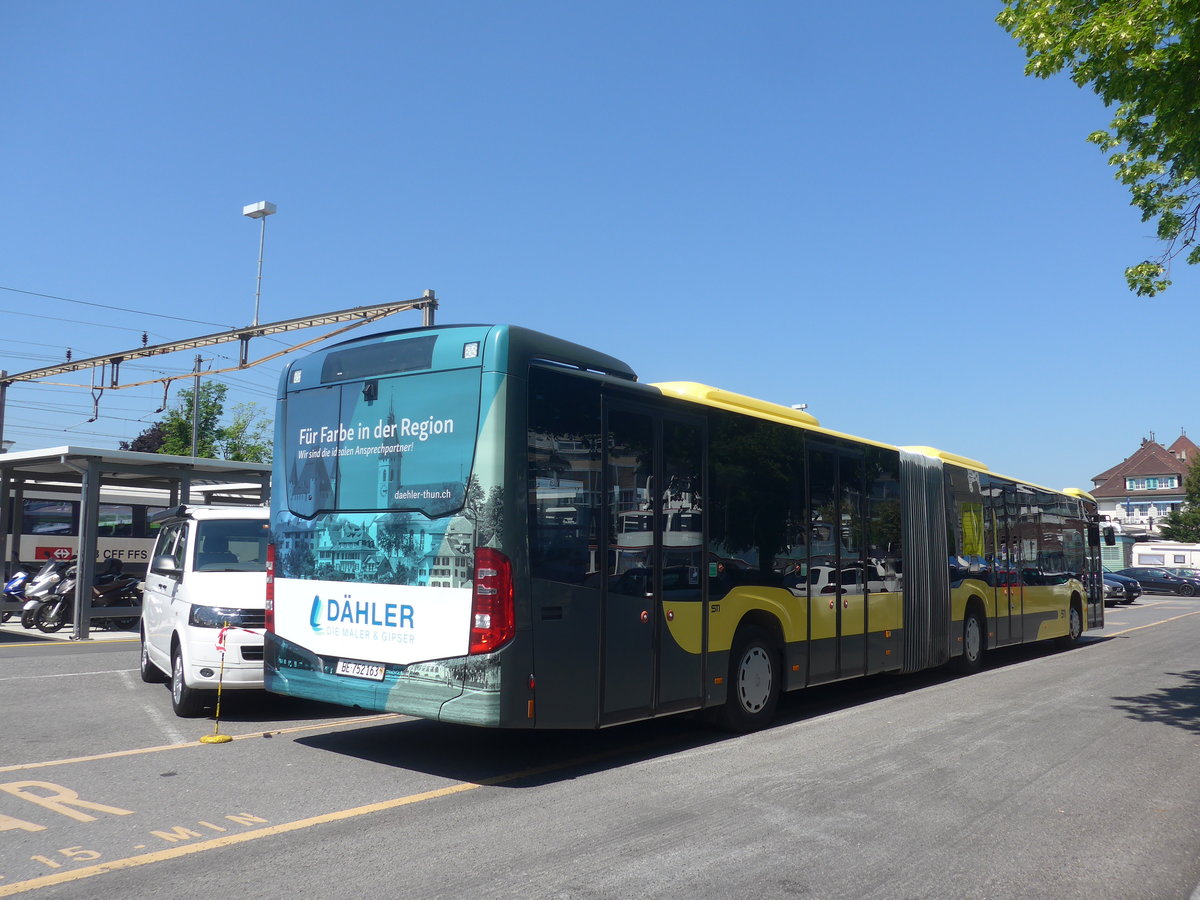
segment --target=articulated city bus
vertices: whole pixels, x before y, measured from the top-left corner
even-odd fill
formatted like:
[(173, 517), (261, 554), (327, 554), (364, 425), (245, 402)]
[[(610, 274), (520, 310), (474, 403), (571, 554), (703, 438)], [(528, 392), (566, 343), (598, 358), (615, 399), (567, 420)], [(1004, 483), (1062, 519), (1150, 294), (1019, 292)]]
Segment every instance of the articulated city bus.
[(993, 473), (982, 463), (926, 447), (902, 448), (829, 430), (807, 413), (695, 383), (642, 384), (628, 366), (611, 356), (513, 325), (418, 328), (348, 341), (295, 361), (284, 371), (278, 400), (265, 673), (269, 691), (458, 723), (511, 728), (595, 728), (683, 711), (707, 711), (731, 728), (750, 731), (770, 722), (781, 692), (881, 672), (912, 672), (949, 663), (971, 672), (991, 648), (1051, 639), (1070, 645), (1086, 628), (1102, 626), (1098, 524), (1095, 500), (1083, 491), (1055, 491)]

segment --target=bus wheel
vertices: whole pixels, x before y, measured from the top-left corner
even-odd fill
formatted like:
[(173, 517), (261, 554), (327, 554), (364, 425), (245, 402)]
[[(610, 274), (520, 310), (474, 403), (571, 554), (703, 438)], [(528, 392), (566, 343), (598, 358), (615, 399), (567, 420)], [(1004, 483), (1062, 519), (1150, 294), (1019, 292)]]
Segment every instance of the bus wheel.
[(1069, 629), (1068, 634), (1058, 639), (1058, 645), (1064, 649), (1072, 647), (1076, 645), (1082, 633), (1083, 627), (1082, 615), (1078, 604), (1073, 601), (1068, 613), (1069, 623)]
[(781, 673), (778, 654), (768, 634), (759, 627), (747, 627), (739, 630), (735, 636), (730, 658), (730, 669), (726, 701), (720, 717), (720, 724), (731, 731), (750, 732), (766, 727), (773, 718), (781, 690)]
[(957, 659), (957, 667), (963, 674), (970, 674), (979, 671), (986, 646), (985, 631), (982, 618), (977, 610), (973, 608), (968, 610), (963, 625), (963, 652)]

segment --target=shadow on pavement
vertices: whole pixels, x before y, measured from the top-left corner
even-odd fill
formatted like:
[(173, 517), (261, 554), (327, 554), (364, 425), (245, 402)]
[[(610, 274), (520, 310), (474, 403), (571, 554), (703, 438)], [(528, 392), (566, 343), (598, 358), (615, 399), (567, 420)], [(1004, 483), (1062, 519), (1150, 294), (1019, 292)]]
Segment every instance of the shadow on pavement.
[(1136, 721), (1170, 725), (1194, 733), (1200, 733), (1200, 670), (1181, 673), (1165, 673), (1169, 676), (1180, 679), (1179, 683), (1160, 688), (1143, 695), (1128, 697), (1114, 697), (1114, 707)]

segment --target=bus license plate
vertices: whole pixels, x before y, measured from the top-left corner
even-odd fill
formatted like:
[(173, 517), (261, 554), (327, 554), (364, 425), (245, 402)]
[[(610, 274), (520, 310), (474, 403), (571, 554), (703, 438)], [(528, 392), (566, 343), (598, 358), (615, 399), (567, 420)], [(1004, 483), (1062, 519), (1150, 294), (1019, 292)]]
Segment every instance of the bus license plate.
[(383, 665), (352, 660), (343, 659), (338, 661), (336, 669), (336, 674), (371, 680), (380, 681), (384, 680), (385, 669)]

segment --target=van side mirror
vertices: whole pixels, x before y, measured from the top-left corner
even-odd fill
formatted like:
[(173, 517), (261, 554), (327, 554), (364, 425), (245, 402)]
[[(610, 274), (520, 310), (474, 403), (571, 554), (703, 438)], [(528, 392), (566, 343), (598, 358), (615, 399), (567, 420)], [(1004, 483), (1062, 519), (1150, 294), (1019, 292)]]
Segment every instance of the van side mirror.
[(175, 557), (167, 554), (163, 554), (153, 558), (151, 565), (151, 570), (160, 574), (171, 575), (178, 574), (179, 567)]

